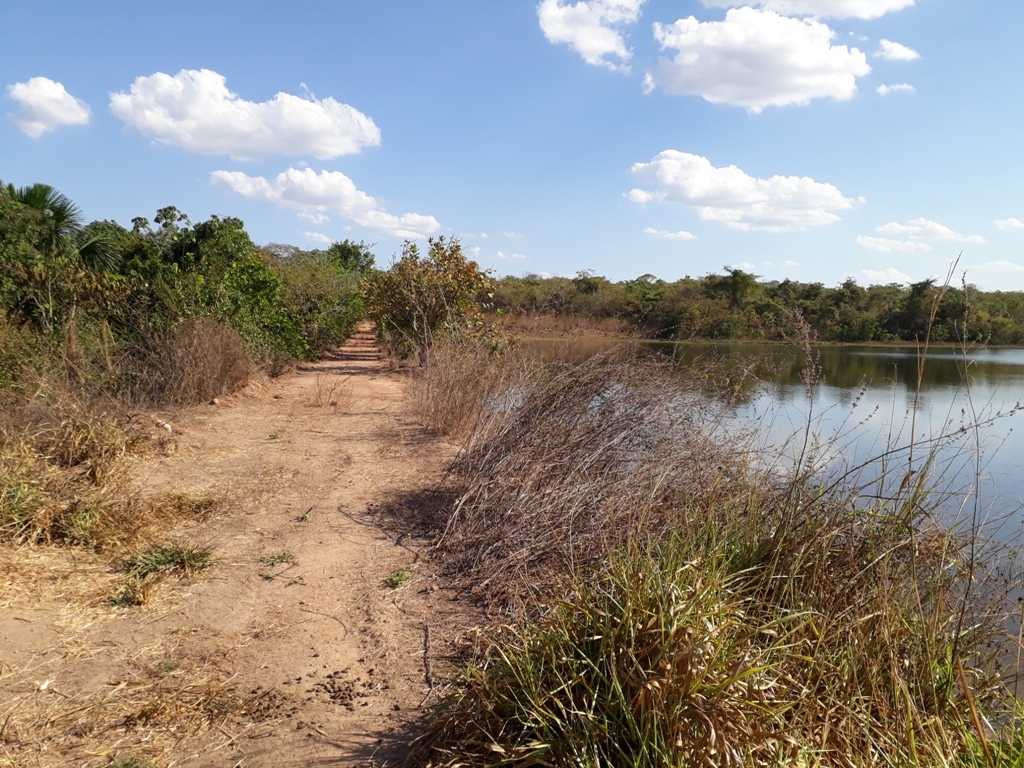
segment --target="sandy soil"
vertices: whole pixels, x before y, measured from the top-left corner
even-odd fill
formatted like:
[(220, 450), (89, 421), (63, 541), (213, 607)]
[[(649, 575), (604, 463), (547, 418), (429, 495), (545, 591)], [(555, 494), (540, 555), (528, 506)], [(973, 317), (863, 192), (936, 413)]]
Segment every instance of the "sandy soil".
[[(332, 357), (234, 397), (184, 413), (175, 424), (175, 453), (133, 461), (133, 479), (146, 488), (229, 499), (228, 510), (166, 536), (213, 549), (218, 564), (192, 577), (159, 585), (144, 606), (115, 608), (108, 601), (119, 575), (101, 556), (41, 548), (4, 549), (0, 561), (0, 766), (111, 765), (202, 766), (396, 765), (416, 731), (416, 719), (436, 693), (431, 686), (465, 629), (480, 619), (433, 572), (414, 525), (419, 493), (436, 485), (453, 447), (428, 434), (404, 408), (401, 376), (385, 369), (366, 327)], [(393, 516), (396, 498), (405, 516)]]

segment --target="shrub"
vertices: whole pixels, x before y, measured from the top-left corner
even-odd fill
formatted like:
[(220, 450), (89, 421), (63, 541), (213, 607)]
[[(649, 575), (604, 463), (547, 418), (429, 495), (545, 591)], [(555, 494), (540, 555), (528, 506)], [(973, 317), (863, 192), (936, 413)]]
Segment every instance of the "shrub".
[(478, 297), (491, 287), (491, 279), (479, 270), (478, 265), (465, 257), (458, 239), (447, 239), (443, 237), (430, 238), (427, 258), (422, 258), (416, 245), (406, 241), (401, 258), (386, 272), (373, 270), (364, 279), (362, 284), (369, 316), (376, 322), (378, 334), (390, 352), (403, 359), (416, 355), (426, 362), (435, 339), (448, 336), (458, 337), (480, 335), (484, 330)]
[(253, 368), (239, 333), (213, 320), (199, 317), (187, 319), (178, 325), (171, 334), (169, 344), (159, 364), (160, 377), (164, 385), (163, 398), (166, 402), (182, 405), (198, 404), (234, 392), (247, 384)]

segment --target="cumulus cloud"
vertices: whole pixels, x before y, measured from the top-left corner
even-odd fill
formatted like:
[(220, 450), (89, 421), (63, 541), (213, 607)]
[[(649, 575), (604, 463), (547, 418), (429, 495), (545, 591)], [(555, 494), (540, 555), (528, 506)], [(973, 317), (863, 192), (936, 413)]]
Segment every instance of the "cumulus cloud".
[(724, 21), (701, 22), (692, 16), (669, 25), (654, 24), (654, 35), (663, 51), (675, 51), (673, 58), (661, 58), (656, 68), (645, 79), (645, 90), (660, 87), (668, 93), (697, 95), (712, 103), (742, 106), (755, 114), (770, 106), (804, 105), (816, 98), (851, 99), (857, 91), (857, 79), (871, 72), (864, 53), (856, 48), (831, 44), (836, 35), (826, 24), (812, 19), (798, 19), (748, 7), (728, 10)]
[(744, 261), (731, 265), (733, 269), (747, 270), (751, 270), (755, 268), (755, 265), (752, 263)]
[(852, 208), (854, 202), (845, 196), (833, 185), (816, 181), (810, 178), (778, 175), (765, 179), (750, 176), (736, 166), (716, 168), (705, 157), (673, 150), (664, 150), (648, 163), (636, 163), (631, 170), (632, 175), (649, 186), (652, 190), (634, 189), (626, 196), (635, 202), (664, 201), (678, 203), (695, 209), (702, 220), (717, 221), (737, 230), (758, 230), (774, 232), (789, 232), (832, 223), (840, 219), (834, 211)]
[(704, 5), (710, 7), (723, 7), (728, 8), (749, 5), (759, 6), (788, 16), (810, 16), (820, 18), (847, 18), (870, 19), (878, 18), (888, 13), (914, 5), (914, 0), (762, 0), (758, 2), (747, 2), (743, 0), (702, 0)]
[(380, 145), (381, 135), (373, 120), (353, 107), (330, 98), (320, 99), (279, 93), (266, 102), (248, 102), (227, 89), (225, 76), (207, 69), (181, 71), (173, 76), (161, 73), (136, 78), (128, 92), (111, 93), (110, 108), (114, 115), (144, 135), (152, 136), (158, 143), (177, 146), (187, 151), (203, 154), (226, 154), (236, 160), (257, 160), (273, 155), (309, 155), (319, 159), (328, 159), (359, 152), (363, 147)]
[(880, 42), (879, 50), (875, 52), (875, 56), (892, 61), (911, 61), (920, 58), (920, 54), (916, 51), (899, 43), (893, 42), (883, 38)]
[(876, 228), (877, 232), (887, 235), (902, 235), (916, 240), (949, 241), (964, 243), (978, 244), (988, 242), (985, 238), (979, 235), (963, 235), (939, 223), (925, 219), (922, 217), (908, 221), (904, 224), (892, 222)]
[(798, 266), (798, 263), (792, 260), (787, 260), (783, 262), (783, 265), (789, 267), (793, 267)]
[(494, 258), (498, 260), (520, 260), (529, 258), (528, 256), (523, 254), (513, 253), (507, 254), (501, 251), (498, 251)]
[(688, 241), (698, 239), (696, 235), (684, 230), (674, 232), (666, 230), (649, 227), (644, 229), (644, 233), (663, 239), (678, 241)]
[(905, 92), (912, 93), (916, 92), (915, 87), (909, 84), (903, 83), (890, 85), (884, 84), (877, 87), (877, 93), (884, 96), (896, 92)]
[(84, 125), (89, 123), (91, 116), (90, 108), (85, 102), (71, 95), (62, 84), (45, 77), (34, 77), (25, 82), (10, 84), (6, 89), (9, 96), (19, 104), (18, 111), (7, 114), (24, 134), (32, 138), (36, 138), (63, 125)]
[(1020, 229), (1024, 228), (1024, 223), (1020, 219), (1011, 217), (1006, 219), (996, 221), (995, 225), (999, 230), (1014, 229)]
[(899, 283), (906, 284), (911, 281), (910, 276), (893, 268), (889, 268), (884, 270), (872, 270), (868, 269), (862, 270), (862, 274), (865, 275), (872, 284), (884, 284)]
[[(562, 0), (542, 0), (537, 9), (541, 29), (550, 43), (566, 43), (589, 64), (606, 66), (612, 69), (622, 69), (633, 56), (627, 47), (618, 27), (636, 22), (640, 15), (640, 9), (646, 0), (583, 0), (565, 5)], [(618, 64), (608, 58), (618, 59)]]
[(412, 239), (436, 233), (442, 228), (433, 216), (410, 213), (399, 216), (386, 212), (376, 199), (357, 188), (353, 181), (343, 174), (335, 171), (323, 171), (318, 174), (311, 169), (290, 168), (272, 179), (223, 170), (213, 171), (210, 182), (224, 185), (243, 197), (310, 214), (334, 213), (350, 219), (359, 225), (391, 236)]
[(323, 233), (311, 231), (306, 231), (302, 233), (306, 239), (315, 243), (329, 245), (334, 242), (332, 238)]
[(932, 247), (928, 243), (916, 241), (908, 241), (867, 236), (858, 236), (855, 241), (866, 249), (881, 253), (920, 253), (932, 251)]
[(524, 235), (515, 232), (509, 231), (501, 231), (498, 233), (507, 238), (514, 239), (521, 239), (525, 237)]

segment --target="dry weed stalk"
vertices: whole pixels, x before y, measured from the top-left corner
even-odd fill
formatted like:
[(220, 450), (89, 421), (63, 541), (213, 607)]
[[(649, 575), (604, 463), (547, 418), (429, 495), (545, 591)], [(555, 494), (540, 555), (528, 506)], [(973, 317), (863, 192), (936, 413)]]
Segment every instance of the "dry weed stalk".
[(352, 395), (348, 382), (351, 377), (339, 378), (337, 376), (317, 374), (314, 379), (315, 393), (309, 403), (310, 407), (329, 407), (334, 408), (347, 407), (351, 401)]

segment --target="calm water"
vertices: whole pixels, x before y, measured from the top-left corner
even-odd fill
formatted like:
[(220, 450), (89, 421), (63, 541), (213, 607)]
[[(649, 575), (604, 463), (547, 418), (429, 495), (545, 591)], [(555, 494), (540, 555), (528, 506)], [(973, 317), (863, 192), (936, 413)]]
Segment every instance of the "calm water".
[[(856, 476), (863, 483), (883, 472), (883, 463), (872, 459), (897, 448), (887, 459), (891, 477), (902, 478), (911, 456), (908, 448), (913, 434), (916, 468), (932, 444), (939, 446), (931, 483), (954, 495), (946, 505), (952, 519), (975, 513), (974, 489), (978, 489), (978, 510), (1001, 539), (1014, 539), (1024, 528), (1024, 414), (1012, 413), (1024, 397), (1024, 349), (983, 349), (966, 356), (947, 348), (933, 349), (925, 362), (919, 395), (917, 391), (918, 355), (914, 346), (822, 346), (816, 350), (820, 380), (809, 394), (799, 375), (807, 363), (800, 349), (787, 345), (747, 343), (679, 343), (639, 342), (638, 348), (675, 358), (682, 366), (697, 360), (715, 360), (735, 378), (742, 370), (753, 369), (761, 383), (746, 390), (748, 394), (730, 410), (736, 426), (754, 431), (756, 447), (767, 462), (791, 462), (800, 451), (808, 418), (818, 439), (820, 467), (837, 475), (865, 463)], [(615, 340), (557, 341), (530, 341), (547, 356), (579, 360), (627, 343)]]

